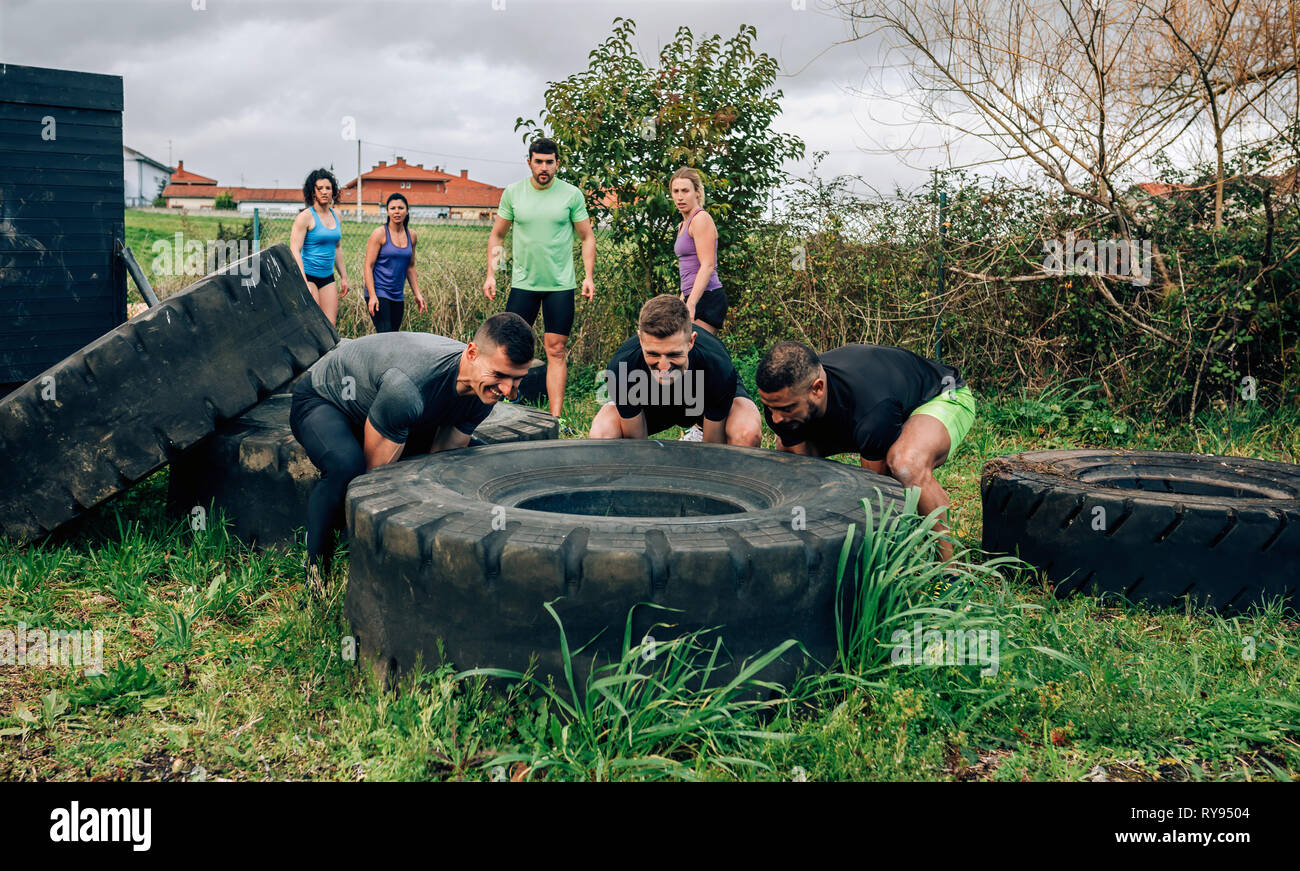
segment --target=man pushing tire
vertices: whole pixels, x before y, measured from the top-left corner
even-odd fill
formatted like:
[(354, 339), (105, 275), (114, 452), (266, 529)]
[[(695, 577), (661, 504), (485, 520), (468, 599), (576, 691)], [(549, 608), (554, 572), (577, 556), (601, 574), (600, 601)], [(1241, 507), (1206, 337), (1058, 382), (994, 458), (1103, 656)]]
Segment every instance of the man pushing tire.
[(602, 390), (606, 403), (593, 419), (590, 438), (646, 438), (676, 425), (686, 429), (701, 423), (704, 442), (758, 447), (762, 422), (756, 405), (747, 394), (724, 346), (713, 334), (692, 325), (689, 309), (679, 296), (664, 294), (647, 301), (640, 311), (637, 333), (622, 344), (609, 361)]
[[(923, 515), (949, 505), (949, 498), (932, 474), (959, 446), (975, 419), (975, 399), (956, 368), (927, 359), (904, 349), (855, 343), (818, 355), (802, 343), (788, 341), (775, 344), (758, 363), (756, 380), (768, 423), (779, 438), (778, 450), (819, 457), (858, 453), (863, 467), (920, 490), (919, 509)], [(940, 542), (942, 556), (951, 556), (950, 544)]]
[(486, 319), (468, 345), (428, 333), (375, 334), (349, 341), (322, 357), (294, 387), (290, 420), (291, 430), (321, 474), (308, 502), (306, 581), (314, 595), (324, 594), (323, 562), (329, 558), (329, 535), (337, 525), (348, 484), (364, 471), (393, 462), (413, 446), (429, 453), (466, 447), (475, 428), (488, 416), (494, 403), (512, 394), (529, 370), (535, 339), (532, 329), (517, 314), (501, 313)]

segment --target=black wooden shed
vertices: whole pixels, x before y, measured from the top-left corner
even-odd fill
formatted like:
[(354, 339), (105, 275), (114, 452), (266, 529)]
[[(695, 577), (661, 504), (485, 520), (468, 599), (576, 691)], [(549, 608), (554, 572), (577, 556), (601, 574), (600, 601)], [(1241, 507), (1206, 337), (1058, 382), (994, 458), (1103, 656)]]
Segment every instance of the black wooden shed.
[(122, 134), (123, 80), (118, 76), (0, 64), (0, 386), (26, 381), (126, 320), (126, 272), (114, 252), (124, 233), (124, 179)]

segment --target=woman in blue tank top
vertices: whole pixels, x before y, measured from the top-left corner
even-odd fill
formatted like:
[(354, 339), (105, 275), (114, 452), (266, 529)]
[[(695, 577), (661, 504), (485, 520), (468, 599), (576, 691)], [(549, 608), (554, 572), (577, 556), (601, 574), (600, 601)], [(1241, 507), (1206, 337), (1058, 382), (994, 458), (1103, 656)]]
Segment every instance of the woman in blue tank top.
[(375, 229), (368, 239), (363, 277), (368, 295), (368, 308), (378, 333), (399, 331), (404, 311), (403, 285), (409, 280), (420, 313), (427, 311), (427, 305), (418, 288), (414, 257), (416, 236), (409, 228), (409, 207), (406, 199), (401, 193), (391, 193), (386, 202), (387, 221), (383, 227)]
[[(303, 187), (303, 194), (306, 207), (295, 219), (290, 236), (290, 248), (303, 273), (310, 292), (332, 325), (336, 323), (339, 298), (347, 294), (349, 288), (345, 265), (340, 255), (342, 234), (340, 221), (332, 206), (337, 200), (339, 188), (334, 175), (326, 169), (317, 169), (309, 175)], [(334, 277), (336, 267), (339, 275), (337, 286)]]

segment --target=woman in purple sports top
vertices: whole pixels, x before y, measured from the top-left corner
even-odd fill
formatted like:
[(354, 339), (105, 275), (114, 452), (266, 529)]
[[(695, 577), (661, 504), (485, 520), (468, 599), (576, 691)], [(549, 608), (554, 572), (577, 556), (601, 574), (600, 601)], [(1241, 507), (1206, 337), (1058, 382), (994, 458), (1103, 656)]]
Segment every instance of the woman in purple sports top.
[(717, 228), (711, 216), (703, 209), (704, 193), (700, 174), (695, 169), (684, 167), (674, 173), (670, 183), (670, 194), (683, 219), (675, 240), (674, 251), (678, 257), (682, 296), (694, 324), (716, 335), (723, 325), (729, 301), (716, 273), (717, 251)]
[(368, 239), (363, 273), (368, 297), (368, 309), (378, 333), (400, 331), (404, 310), (403, 286), (409, 280), (420, 312), (427, 312), (427, 305), (418, 287), (414, 256), (416, 237), (409, 227), (409, 204), (402, 194), (393, 192), (386, 201), (387, 221), (384, 226), (373, 230)]

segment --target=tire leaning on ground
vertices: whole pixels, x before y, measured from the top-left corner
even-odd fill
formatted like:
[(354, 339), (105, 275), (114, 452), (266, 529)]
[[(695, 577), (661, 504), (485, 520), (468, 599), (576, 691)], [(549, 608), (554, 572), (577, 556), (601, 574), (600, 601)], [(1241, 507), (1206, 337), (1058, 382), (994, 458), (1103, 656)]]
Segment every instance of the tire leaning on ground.
[[(642, 440), (570, 440), (493, 446), (419, 458), (372, 472), (352, 482), (346, 500), (350, 544), (350, 572), (345, 608), (364, 660), (387, 678), (421, 660), (427, 668), (440, 663), (439, 640), (449, 660), (461, 668), (494, 666), (522, 670), (536, 653), (539, 673), (564, 681), (558, 627), (542, 606), (554, 599), (572, 649), (597, 639), (574, 663), (583, 676), (595, 657), (605, 662), (618, 657), (628, 610), (645, 601), (681, 611), (637, 608), (634, 644), (657, 622), (675, 624), (674, 632), (719, 626), (729, 654), (737, 662), (795, 637), (819, 662), (830, 663), (836, 654), (834, 603), (837, 561), (849, 524), (863, 522), (861, 501), (878, 487), (889, 501), (902, 502), (902, 489), (893, 481), (844, 464), (758, 449)], [(789, 680), (804, 661), (796, 647), (763, 673), (768, 679)]]
[[(268, 398), (238, 418), (225, 424), (203, 442), (173, 461), (170, 472), (168, 501), (170, 512), (176, 516), (189, 515), (195, 507), (222, 509), (231, 523), (234, 534), (244, 542), (262, 547), (293, 544), (297, 530), (304, 525), (310, 493), (320, 474), (299, 442), (293, 436), (289, 421), (292, 399), (288, 393)], [(559, 424), (549, 413), (526, 406), (498, 403), (472, 436), (471, 446), (556, 438)], [(407, 445), (408, 454), (414, 455), (423, 446)]]
[(1300, 560), (1300, 466), (1253, 459), (1147, 451), (1066, 450), (1023, 453), (987, 462), (982, 473), (983, 547), (990, 552), (1017, 554), (1044, 571), (1060, 598), (1075, 592), (1112, 593), (1155, 606), (1171, 605), (1185, 597), (1217, 610), (1239, 610), (1280, 597), (1295, 608)]
[(0, 402), (0, 532), (19, 541), (37, 538), (134, 484), (210, 433), (224, 419), (234, 418), (277, 390), (335, 346), (338, 336), (313, 299), (287, 246), (278, 245), (206, 277), (123, 324), (43, 373)]

